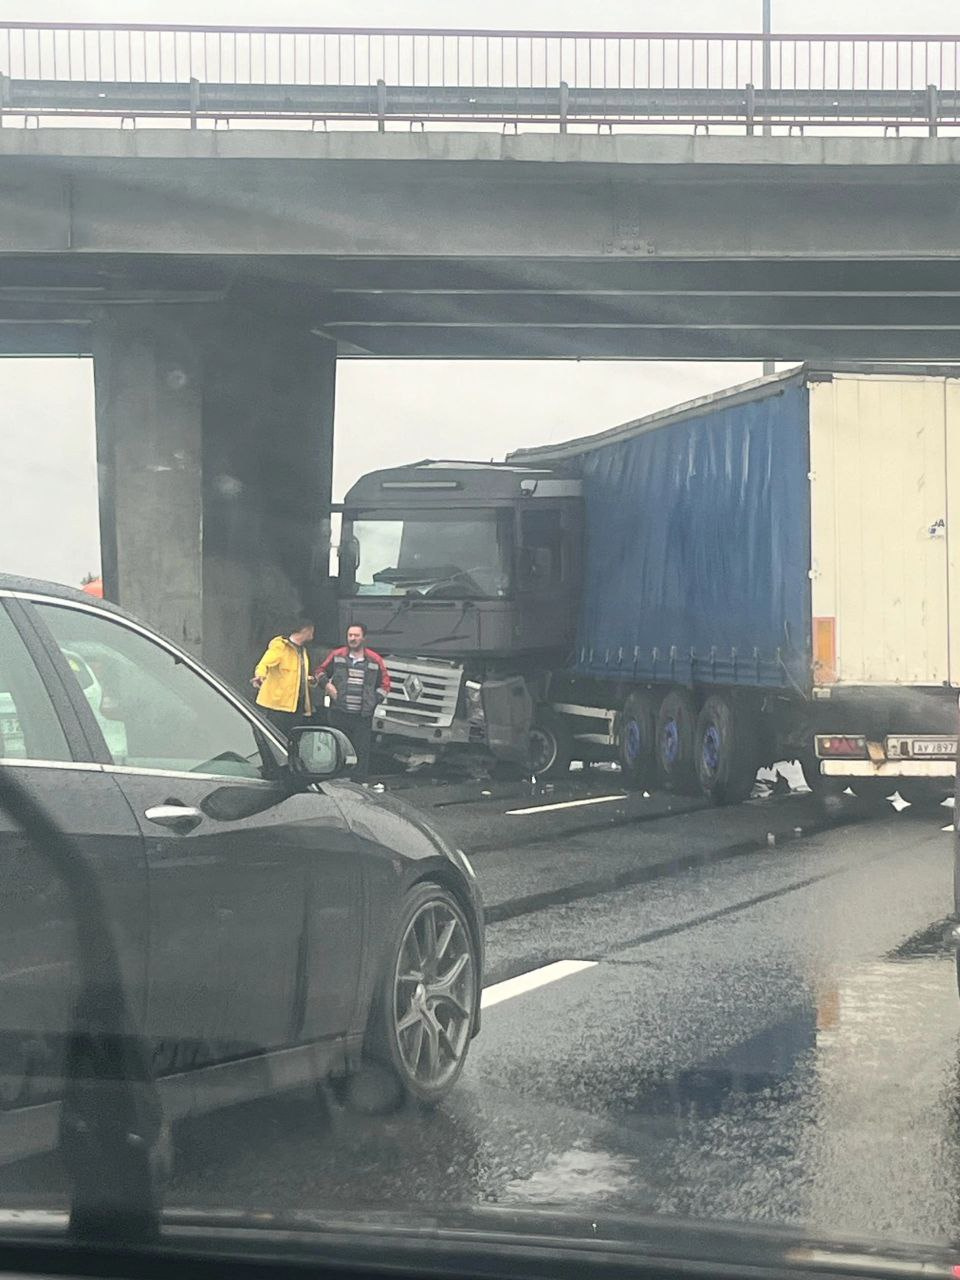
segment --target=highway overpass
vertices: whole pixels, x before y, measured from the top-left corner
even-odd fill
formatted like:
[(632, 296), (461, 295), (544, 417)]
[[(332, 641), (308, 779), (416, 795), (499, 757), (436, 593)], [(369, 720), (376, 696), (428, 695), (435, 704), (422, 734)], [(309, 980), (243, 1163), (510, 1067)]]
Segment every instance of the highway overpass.
[(0, 137), (0, 354), (94, 356), (106, 592), (241, 678), (257, 640), (278, 616), (303, 604), (324, 608), (317, 581), (325, 556), (333, 435), (335, 362), (339, 358), (955, 360), (960, 339), (960, 137), (942, 136), (764, 136), (747, 120), (740, 135), (424, 128), (323, 131), (300, 128), (151, 127), (10, 127), (11, 81)]

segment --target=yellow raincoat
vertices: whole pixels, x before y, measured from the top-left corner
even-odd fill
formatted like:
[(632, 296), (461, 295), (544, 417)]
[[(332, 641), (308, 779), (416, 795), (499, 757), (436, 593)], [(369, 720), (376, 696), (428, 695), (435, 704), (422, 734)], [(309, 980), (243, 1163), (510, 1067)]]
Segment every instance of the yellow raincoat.
[(310, 690), (307, 681), (311, 670), (309, 655), (305, 646), (295, 646), (287, 637), (277, 636), (272, 640), (255, 670), (255, 675), (264, 680), (256, 699), (258, 705), (270, 709), (289, 712), (303, 711), (307, 714), (311, 713)]

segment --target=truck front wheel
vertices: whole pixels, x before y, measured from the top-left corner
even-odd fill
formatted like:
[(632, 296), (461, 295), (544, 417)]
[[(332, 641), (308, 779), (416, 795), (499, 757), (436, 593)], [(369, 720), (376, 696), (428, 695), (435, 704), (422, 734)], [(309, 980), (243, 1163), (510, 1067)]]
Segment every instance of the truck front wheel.
[(655, 784), (656, 774), (655, 751), (655, 737), (656, 719), (654, 706), (646, 693), (634, 692), (627, 697), (617, 722), (617, 749), (624, 785), (636, 789), (648, 788)]
[(569, 773), (572, 749), (572, 737), (565, 721), (549, 707), (540, 707), (535, 711), (534, 722), (529, 734), (529, 767), (532, 774), (539, 778), (554, 778)]
[(695, 750), (695, 738), (697, 718), (696, 707), (692, 695), (684, 689), (676, 689), (667, 693), (661, 704), (656, 721), (655, 757), (660, 781), (666, 789), (678, 793), (691, 793), (696, 791), (697, 777)]
[(697, 743), (697, 769), (700, 786), (704, 794), (716, 804), (735, 804), (749, 798), (756, 778), (757, 768), (757, 753), (753, 721), (750, 709), (741, 702), (715, 695), (707, 699), (698, 718), (696, 735)]

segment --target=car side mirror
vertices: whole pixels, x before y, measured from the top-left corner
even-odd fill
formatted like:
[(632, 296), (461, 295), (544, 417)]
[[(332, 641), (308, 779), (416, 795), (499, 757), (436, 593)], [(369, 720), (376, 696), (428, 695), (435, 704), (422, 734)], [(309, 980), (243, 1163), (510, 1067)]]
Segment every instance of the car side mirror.
[(305, 785), (335, 777), (346, 769), (357, 765), (357, 756), (350, 739), (341, 731), (325, 727), (301, 726), (293, 729), (289, 736), (289, 770), (295, 779)]

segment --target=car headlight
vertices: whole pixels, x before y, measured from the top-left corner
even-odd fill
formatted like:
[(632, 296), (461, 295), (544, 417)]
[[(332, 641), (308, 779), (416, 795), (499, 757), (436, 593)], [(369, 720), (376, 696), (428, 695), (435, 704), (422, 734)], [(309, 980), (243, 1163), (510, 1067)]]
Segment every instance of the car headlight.
[(467, 680), (465, 684), (465, 694), (466, 712), (468, 720), (477, 723), (482, 723), (486, 720), (482, 700), (482, 687), (480, 682)]

